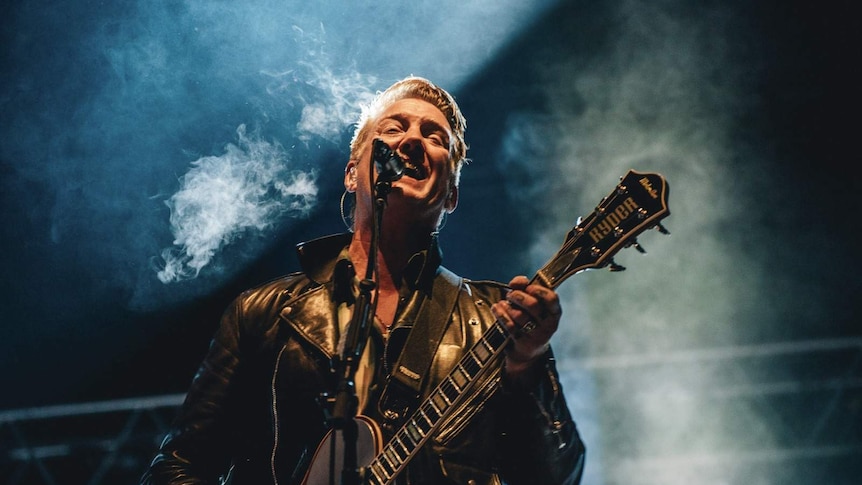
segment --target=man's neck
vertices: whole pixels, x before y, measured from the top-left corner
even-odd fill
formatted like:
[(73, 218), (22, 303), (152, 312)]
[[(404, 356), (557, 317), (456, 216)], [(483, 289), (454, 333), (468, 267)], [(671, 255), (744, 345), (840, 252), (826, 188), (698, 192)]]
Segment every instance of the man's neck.
[[(418, 252), (428, 248), (430, 233), (419, 237), (416, 232), (392, 232), (382, 234), (378, 244), (377, 266), (378, 276), (377, 284), (381, 291), (385, 292), (398, 289), (405, 269), (411, 257)], [(357, 275), (361, 278), (365, 277), (371, 243), (370, 231), (357, 230), (354, 234), (349, 249), (350, 258), (354, 265)]]

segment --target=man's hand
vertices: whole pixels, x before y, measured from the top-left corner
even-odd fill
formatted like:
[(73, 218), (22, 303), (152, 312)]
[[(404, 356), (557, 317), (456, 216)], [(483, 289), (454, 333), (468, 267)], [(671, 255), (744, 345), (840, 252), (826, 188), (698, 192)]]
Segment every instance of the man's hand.
[(514, 337), (514, 344), (507, 350), (505, 368), (510, 377), (518, 376), (531, 367), (534, 362), (546, 352), (551, 337), (558, 328), (562, 312), (557, 292), (540, 285), (530, 285), (526, 276), (517, 276), (508, 283), (511, 289), (503, 300), (494, 304), (492, 310), (496, 317), (504, 324)]

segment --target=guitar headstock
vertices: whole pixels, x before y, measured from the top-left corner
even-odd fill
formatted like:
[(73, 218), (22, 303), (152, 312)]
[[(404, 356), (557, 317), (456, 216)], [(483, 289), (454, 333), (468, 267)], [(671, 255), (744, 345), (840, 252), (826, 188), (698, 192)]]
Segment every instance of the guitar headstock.
[(592, 213), (581, 219), (567, 235), (564, 243), (555, 256), (536, 274), (534, 281), (554, 289), (569, 277), (581, 271), (608, 266), (613, 272), (625, 269), (613, 262), (613, 256), (623, 248), (633, 247), (641, 252), (645, 252), (635, 238), (648, 229), (656, 228), (665, 235), (669, 232), (658, 222), (670, 214), (668, 206), (668, 184), (662, 175), (631, 170), (623, 176), (614, 190), (600, 202)]

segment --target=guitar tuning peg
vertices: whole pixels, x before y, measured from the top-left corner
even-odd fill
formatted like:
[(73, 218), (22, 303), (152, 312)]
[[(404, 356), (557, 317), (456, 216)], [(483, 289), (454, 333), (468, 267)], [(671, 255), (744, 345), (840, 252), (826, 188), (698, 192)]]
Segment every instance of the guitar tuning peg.
[(636, 239), (633, 239), (628, 245), (628, 246), (633, 247), (641, 254), (645, 254), (647, 251), (638, 243)]
[(668, 235), (671, 233), (661, 224), (657, 224), (656, 227), (657, 230), (662, 234)]
[(611, 259), (609, 263), (609, 270), (612, 272), (620, 272), (625, 270), (626, 268), (625, 267), (618, 264), (612, 259)]

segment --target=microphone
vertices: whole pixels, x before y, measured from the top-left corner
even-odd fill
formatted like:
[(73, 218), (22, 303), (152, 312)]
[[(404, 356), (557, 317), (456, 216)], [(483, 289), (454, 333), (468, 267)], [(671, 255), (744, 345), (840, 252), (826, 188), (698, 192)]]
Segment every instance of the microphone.
[(386, 182), (393, 182), (400, 179), (404, 175), (405, 162), (384, 142), (380, 139), (374, 139), (373, 146), (372, 158), (378, 173), (377, 183)]

